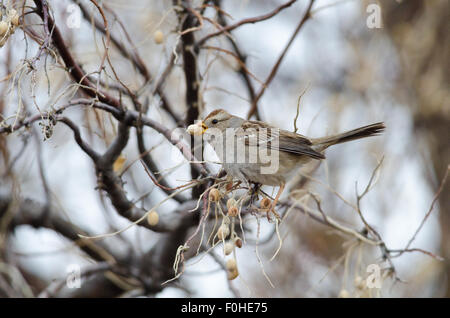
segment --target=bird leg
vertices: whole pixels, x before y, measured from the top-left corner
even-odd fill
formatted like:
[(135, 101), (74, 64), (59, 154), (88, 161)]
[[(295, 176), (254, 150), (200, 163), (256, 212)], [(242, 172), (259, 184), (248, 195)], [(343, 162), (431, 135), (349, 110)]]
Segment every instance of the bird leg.
[(285, 183), (281, 184), (277, 194), (275, 198), (272, 202), (267, 212), (267, 216), (268, 220), (270, 220), (270, 216), (269, 213), (273, 213), (278, 220), (282, 219), (281, 218), (279, 214), (275, 211), (275, 208), (282, 193), (285, 187)]
[(253, 188), (250, 189), (250, 205), (251, 205), (255, 202), (255, 196), (257, 201), (258, 199), (258, 195), (260, 187), (261, 189), (261, 184), (259, 183), (253, 183)]

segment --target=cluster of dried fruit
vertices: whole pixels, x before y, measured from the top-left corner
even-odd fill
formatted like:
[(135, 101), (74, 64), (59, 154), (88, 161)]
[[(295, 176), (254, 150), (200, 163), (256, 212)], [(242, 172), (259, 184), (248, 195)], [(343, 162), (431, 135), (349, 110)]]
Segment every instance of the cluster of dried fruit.
[(19, 16), (16, 10), (14, 9), (9, 9), (7, 12), (6, 16), (0, 21), (0, 47), (1, 47), (5, 44), (7, 40), (14, 32), (16, 27), (19, 26), (20, 21), (19, 20)]
[[(238, 202), (233, 198), (228, 199), (226, 204), (227, 212), (222, 219), (222, 223), (216, 233), (216, 237), (223, 242), (223, 249), (225, 256), (231, 255), (236, 247), (241, 248), (242, 246), (242, 241), (239, 237), (234, 231), (234, 225), (233, 227), (235, 217), (239, 217), (240, 211), (238, 207)], [(237, 267), (237, 263), (234, 255), (233, 258), (229, 259), (226, 264), (226, 268), (229, 280), (235, 279), (239, 274)], [(209, 201), (214, 203), (219, 204), (220, 200), (223, 196), (219, 190), (214, 188), (209, 191), (208, 197)]]

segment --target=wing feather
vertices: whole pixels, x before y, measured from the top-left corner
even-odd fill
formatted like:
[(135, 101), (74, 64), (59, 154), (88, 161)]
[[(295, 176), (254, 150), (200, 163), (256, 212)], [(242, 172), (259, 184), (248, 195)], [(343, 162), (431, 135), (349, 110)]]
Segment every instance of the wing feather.
[(312, 147), (312, 142), (307, 138), (301, 135), (274, 127), (262, 122), (252, 121), (245, 122), (242, 127), (242, 131), (238, 133), (238, 138), (240, 137), (245, 138), (245, 143), (248, 145), (257, 145), (258, 147), (265, 146), (272, 149), (298, 155), (305, 155), (317, 159), (324, 159), (325, 157), (322, 153), (315, 151)]

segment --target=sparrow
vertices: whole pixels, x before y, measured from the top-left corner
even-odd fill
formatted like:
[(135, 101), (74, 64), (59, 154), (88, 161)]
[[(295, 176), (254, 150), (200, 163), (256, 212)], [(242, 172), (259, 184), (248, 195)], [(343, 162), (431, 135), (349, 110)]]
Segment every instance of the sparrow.
[(372, 136), (379, 135), (385, 128), (384, 122), (380, 122), (354, 129), (340, 134), (319, 138), (309, 138), (300, 134), (281, 129), (261, 121), (247, 120), (230, 114), (222, 109), (217, 109), (208, 114), (204, 119), (189, 127), (188, 132), (194, 135), (204, 135), (206, 141), (210, 143), (216, 153), (228, 175), (246, 184), (250, 187), (250, 183), (280, 187), (268, 211), (278, 215), (275, 211), (275, 207), (285, 187), (286, 182), (293, 171), (312, 160), (320, 160), (325, 159), (324, 150), (333, 145)]

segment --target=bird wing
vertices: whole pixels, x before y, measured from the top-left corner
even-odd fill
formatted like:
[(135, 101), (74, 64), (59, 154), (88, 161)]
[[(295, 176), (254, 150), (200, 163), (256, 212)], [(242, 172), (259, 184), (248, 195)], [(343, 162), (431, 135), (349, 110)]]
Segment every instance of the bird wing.
[(244, 138), (247, 145), (256, 145), (260, 147), (264, 146), (268, 148), (297, 155), (305, 155), (317, 159), (324, 159), (325, 157), (322, 153), (315, 151), (312, 147), (312, 142), (307, 138), (299, 134), (280, 129), (258, 121), (247, 121), (242, 126), (242, 130), (238, 131), (237, 134), (238, 138)]

